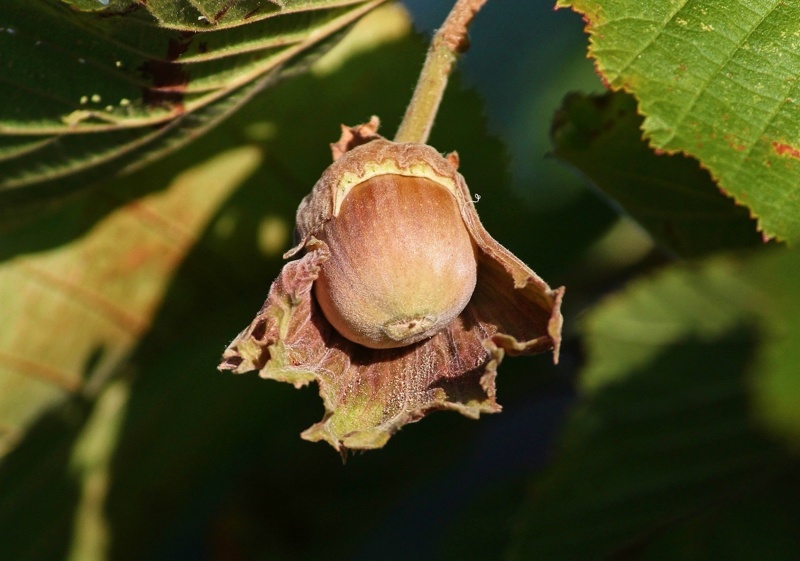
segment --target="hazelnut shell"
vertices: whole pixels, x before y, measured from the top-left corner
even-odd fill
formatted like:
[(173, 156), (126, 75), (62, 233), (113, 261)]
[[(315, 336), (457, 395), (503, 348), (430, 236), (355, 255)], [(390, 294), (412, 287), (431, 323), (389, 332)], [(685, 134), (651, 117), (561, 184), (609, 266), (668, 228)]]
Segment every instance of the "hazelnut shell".
[(477, 264), (472, 241), (453, 193), (442, 185), (428, 178), (394, 174), (376, 175), (354, 186), (343, 199), (337, 216), (326, 222), (316, 236), (329, 247), (331, 257), (324, 264), (314, 287), (316, 298), (329, 322), (347, 339), (371, 348), (390, 348), (406, 346), (432, 336), (459, 315), (469, 301), (476, 284)]

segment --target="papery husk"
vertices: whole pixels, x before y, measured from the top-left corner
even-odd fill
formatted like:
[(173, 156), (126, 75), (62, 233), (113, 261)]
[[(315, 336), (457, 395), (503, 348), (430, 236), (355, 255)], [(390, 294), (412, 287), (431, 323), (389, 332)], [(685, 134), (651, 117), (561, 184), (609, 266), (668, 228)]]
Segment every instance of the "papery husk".
[[(495, 381), (497, 368), (505, 355), (531, 354), (552, 351), (554, 362), (558, 360), (562, 323), (560, 308), (564, 287), (552, 290), (540, 277), (490, 236), (481, 224), (464, 178), (456, 171), (457, 156), (444, 157), (430, 146), (408, 143), (394, 143), (377, 136), (377, 121), (344, 130), (342, 140), (332, 146), (336, 161), (324, 172), (297, 212), (298, 245), (286, 254), (288, 258), (304, 251), (304, 256), (285, 265), (256, 318), (226, 349), (219, 369), (241, 373), (258, 369), (261, 376), (302, 386), (316, 380), (326, 411), (324, 418), (301, 435), (309, 441), (325, 440), (343, 454), (349, 449), (381, 448), (395, 431), (434, 410), (451, 409), (473, 418), (502, 409), (496, 401)], [(382, 173), (428, 177), (449, 189), (456, 197), (464, 222), (478, 250), (478, 281), (471, 300), (456, 319), (430, 339), (397, 349), (369, 349), (345, 339), (329, 324), (314, 299), (312, 287), (323, 262), (331, 257), (329, 247), (316, 237), (336, 215), (342, 200), (354, 185)]]

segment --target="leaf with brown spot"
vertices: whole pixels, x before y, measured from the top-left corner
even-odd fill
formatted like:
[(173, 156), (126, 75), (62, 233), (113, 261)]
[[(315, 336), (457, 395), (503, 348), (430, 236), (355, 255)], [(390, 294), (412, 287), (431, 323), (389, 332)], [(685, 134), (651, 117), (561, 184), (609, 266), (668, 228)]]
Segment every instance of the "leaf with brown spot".
[(799, 91), (797, 77), (800, 73), (800, 6), (797, 2), (736, 0), (721, 2), (711, 0), (650, 2), (635, 0), (557, 0), (558, 7), (570, 7), (584, 15), (590, 42), (589, 54), (609, 87), (635, 94), (643, 119), (642, 130), (654, 148), (670, 153), (685, 153), (698, 159), (725, 192), (750, 209), (764, 235), (790, 241), (800, 240), (800, 159), (792, 156), (800, 131)]

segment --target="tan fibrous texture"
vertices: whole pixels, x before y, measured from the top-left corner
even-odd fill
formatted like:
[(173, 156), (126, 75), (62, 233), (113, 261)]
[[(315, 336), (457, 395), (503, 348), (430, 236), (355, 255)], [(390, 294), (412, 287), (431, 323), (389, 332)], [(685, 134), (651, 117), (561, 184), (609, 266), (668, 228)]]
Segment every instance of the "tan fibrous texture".
[(431, 179), (390, 174), (375, 176), (355, 186), (344, 198), (339, 214), (325, 224), (317, 237), (328, 245), (332, 257), (324, 263), (315, 285), (315, 295), (328, 321), (347, 339), (371, 348), (389, 348), (405, 346), (430, 337), (457, 317), (469, 301), (476, 284), (477, 265), (472, 243), (453, 193)]
[[(297, 210), (297, 231), (300, 243), (285, 256), (303, 255), (285, 265), (256, 318), (228, 345), (219, 368), (237, 373), (259, 370), (261, 376), (301, 386), (316, 381), (326, 409), (324, 418), (301, 435), (307, 440), (326, 441), (338, 450), (380, 448), (395, 431), (435, 410), (455, 410), (471, 418), (501, 410), (496, 401), (495, 378), (504, 355), (532, 354), (550, 351), (557, 362), (563, 322), (560, 309), (564, 288), (552, 289), (541, 278), (489, 235), (480, 222), (464, 178), (456, 171), (456, 155), (445, 157), (429, 146), (390, 142), (377, 135), (377, 118), (364, 125), (343, 129), (342, 139), (331, 147), (336, 160), (323, 174)], [(387, 291), (396, 291), (394, 307), (426, 305), (423, 293), (432, 292), (437, 302), (460, 307), (467, 300), (460, 313), (438, 325), (416, 342), (393, 348), (371, 348), (341, 334), (347, 330), (323, 295), (340, 293), (355, 306), (380, 310)], [(449, 243), (464, 250), (467, 240), (472, 251), (476, 278), (473, 291), (469, 275), (470, 259), (444, 260), (443, 272), (431, 271), (430, 262), (439, 261)], [(444, 278), (458, 279), (448, 289)], [(362, 285), (348, 295), (347, 286)], [(439, 240), (443, 247), (425, 248)], [(400, 215), (412, 221), (408, 229)], [(392, 235), (402, 225), (403, 235)], [(392, 265), (385, 267), (387, 254)]]

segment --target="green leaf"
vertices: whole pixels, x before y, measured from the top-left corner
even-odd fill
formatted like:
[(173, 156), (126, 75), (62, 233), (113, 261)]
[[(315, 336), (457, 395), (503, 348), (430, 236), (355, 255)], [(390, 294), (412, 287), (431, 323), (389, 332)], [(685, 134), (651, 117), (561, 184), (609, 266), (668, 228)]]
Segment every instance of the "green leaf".
[(726, 192), (751, 209), (759, 221), (759, 228), (767, 235), (789, 240), (800, 239), (800, 144), (800, 114), (797, 110), (800, 66), (800, 5), (793, 2), (761, 2), (757, 0), (642, 2), (638, 0), (559, 0), (558, 7), (570, 7), (584, 15), (591, 42), (590, 53), (610, 88), (627, 90), (637, 97), (640, 112), (645, 116), (643, 130), (655, 148), (669, 152), (683, 152), (699, 159)]
[(70, 469), (82, 486), (76, 510), (75, 528), (68, 559), (72, 561), (80, 561), (86, 559), (103, 559), (106, 555), (111, 537), (104, 509), (110, 483), (111, 459), (117, 443), (130, 393), (130, 384), (128, 380), (120, 379), (110, 384), (100, 396), (78, 439), (73, 447), (70, 462)]
[(656, 538), (641, 557), (642, 561), (673, 561), (677, 559), (725, 559), (731, 561), (759, 561), (763, 559), (792, 561), (797, 558), (796, 528), (800, 515), (800, 488), (790, 480), (786, 480), (784, 485), (758, 486), (756, 496), (749, 496), (746, 501), (733, 501), (731, 509), (714, 509), (699, 514), (686, 521), (677, 523), (673, 531)]
[[(523, 529), (517, 539), (521, 558), (583, 559), (626, 558), (657, 559), (689, 533), (688, 543), (705, 548), (711, 542), (690, 532), (696, 526), (706, 527), (709, 540), (721, 535), (736, 535), (730, 529), (743, 526), (745, 518), (731, 513), (745, 513), (762, 504), (763, 495), (800, 491), (791, 475), (796, 469), (796, 461), (764, 428), (775, 428), (789, 442), (796, 443), (800, 421), (796, 413), (800, 390), (796, 381), (797, 335), (800, 330), (800, 299), (791, 281), (800, 271), (800, 254), (774, 250), (756, 254), (719, 257), (701, 264), (670, 268), (651, 279), (639, 280), (595, 309), (584, 322), (588, 360), (581, 379), (587, 397), (569, 422), (557, 460), (536, 488), (522, 512)], [(792, 550), (774, 554), (786, 540), (782, 532), (772, 532), (757, 544), (747, 543), (751, 551), (740, 559), (794, 559)], [(784, 511), (765, 511), (768, 526), (782, 527)], [(770, 424), (753, 423), (754, 417), (769, 420)]]
[(720, 259), (707, 268), (688, 265), (684, 268), (668, 268), (654, 280), (645, 278), (634, 282), (623, 292), (612, 296), (585, 319), (586, 345), (590, 357), (582, 375), (582, 384), (585, 389), (594, 391), (608, 384), (629, 377), (631, 372), (643, 368), (666, 348), (687, 337), (714, 340), (750, 318), (760, 303), (757, 288), (753, 287), (743, 275), (743, 262), (733, 259)]
[(3, 69), (0, 94), (4, 100), (0, 114), (0, 219), (18, 215), (19, 207), (43, 203), (117, 171), (146, 163), (202, 134), (327, 41), (384, 0), (329, 0), (274, 2), (251, 0), (233, 3), (221, 0), (189, 1), (154, 0), (139, 4), (114, 2), (103, 12), (84, 13), (73, 8), (95, 9), (101, 4), (86, 0), (76, 3), (72, 8), (54, 0), (38, 2), (11, 0), (0, 15), (0, 64)]
[(765, 477), (773, 486), (787, 465), (779, 448), (756, 432), (749, 421), (743, 367), (752, 352), (752, 339), (737, 332), (712, 341), (685, 340), (663, 349), (645, 369), (628, 370), (626, 379), (608, 385), (576, 411), (562, 438), (562, 450), (542, 481), (533, 490), (518, 519), (517, 559), (605, 560), (631, 544), (647, 543), (655, 537), (668, 533), (675, 522), (708, 509), (722, 512)]
[(800, 347), (800, 298), (798, 292), (796, 279), (800, 278), (800, 257), (794, 252), (760, 259), (755, 269), (747, 274), (759, 287), (763, 296), (759, 303), (758, 314), (766, 337), (754, 368), (753, 385), (756, 416), (796, 451), (800, 449)]
[[(255, 148), (242, 147), (225, 152), (170, 177), (164, 191), (139, 199), (129, 199), (67, 245), (14, 258), (0, 264), (0, 298), (4, 303), (4, 329), (0, 331), (0, 434), (0, 445), (18, 438), (26, 426), (47, 407), (70, 396), (95, 394), (149, 328), (169, 282), (177, 267), (221, 202), (257, 167), (262, 157)], [(136, 184), (116, 185), (121, 192), (135, 191)]]
[(755, 326), (761, 334), (751, 376), (756, 416), (794, 446), (800, 445), (800, 378), (796, 375), (800, 356), (796, 342), (800, 336), (800, 300), (795, 281), (800, 275), (800, 255), (795, 251), (770, 251), (749, 256), (717, 258), (701, 266), (667, 270), (654, 281), (644, 280), (635, 283), (624, 293), (611, 298), (604, 306), (589, 316), (586, 322), (590, 360), (584, 372), (583, 385), (591, 390), (628, 375), (631, 370), (644, 367), (664, 348), (686, 337), (712, 339), (729, 330), (741, 325)]
[(663, 246), (680, 256), (695, 257), (721, 250), (761, 245), (763, 241), (746, 209), (737, 206), (720, 192), (705, 170), (701, 169), (695, 160), (678, 155), (657, 154), (651, 150), (641, 138), (641, 118), (636, 112), (636, 102), (631, 96), (620, 93), (609, 93), (602, 95), (570, 94), (554, 118), (552, 132), (555, 156), (578, 169), (627, 213), (636, 220)]

